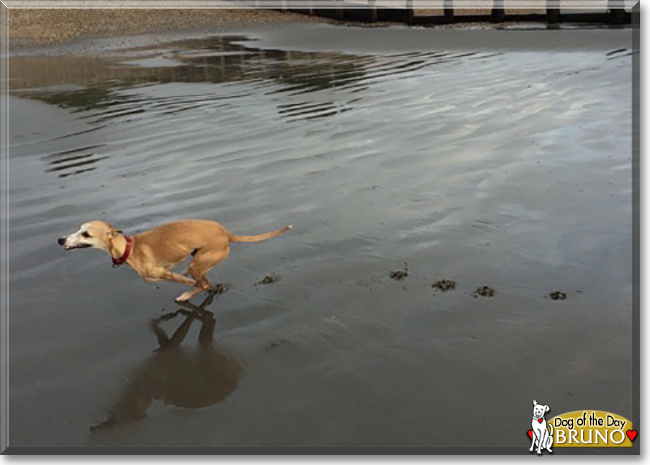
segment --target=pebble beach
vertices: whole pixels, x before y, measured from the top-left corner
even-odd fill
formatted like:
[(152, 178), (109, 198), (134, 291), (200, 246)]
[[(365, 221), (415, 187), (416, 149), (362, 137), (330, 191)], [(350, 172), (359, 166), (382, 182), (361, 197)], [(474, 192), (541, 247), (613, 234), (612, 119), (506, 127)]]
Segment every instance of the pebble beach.
[(171, 32), (180, 30), (212, 27), (222, 29), (232, 27), (265, 25), (283, 23), (310, 22), (323, 22), (327, 20), (294, 13), (257, 9), (216, 9), (10, 9), (9, 14), (9, 38), (11, 47), (30, 46), (41, 46), (66, 42), (83, 35), (102, 36), (112, 37), (144, 33), (154, 33)]
[[(266, 9), (227, 8), (225, 4), (223, 8), (195, 9), (23, 9), (11, 9), (9, 13), (9, 38), (11, 48), (54, 45), (70, 41), (81, 36), (118, 37), (130, 35), (178, 32), (207, 28), (230, 29), (246, 26), (261, 26), (288, 23), (347, 23), (316, 16)], [(464, 23), (438, 26), (443, 29), (452, 29), (484, 26), (489, 28), (489, 23)], [(484, 9), (457, 9), (456, 13), (462, 15), (490, 14)], [(431, 14), (440, 16), (444, 13), (441, 9), (417, 9), (416, 14), (422, 15)], [(544, 13), (544, 8), (515, 10), (519, 14)], [(385, 26), (389, 24), (380, 22), (375, 26)]]

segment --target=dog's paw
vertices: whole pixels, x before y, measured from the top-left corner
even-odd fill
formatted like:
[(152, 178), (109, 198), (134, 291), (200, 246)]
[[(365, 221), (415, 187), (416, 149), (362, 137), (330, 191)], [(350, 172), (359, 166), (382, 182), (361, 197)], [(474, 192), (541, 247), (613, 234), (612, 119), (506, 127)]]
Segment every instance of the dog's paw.
[(189, 300), (192, 296), (192, 293), (189, 292), (185, 292), (187, 293), (184, 293), (175, 298), (175, 301), (178, 302), (185, 302)]

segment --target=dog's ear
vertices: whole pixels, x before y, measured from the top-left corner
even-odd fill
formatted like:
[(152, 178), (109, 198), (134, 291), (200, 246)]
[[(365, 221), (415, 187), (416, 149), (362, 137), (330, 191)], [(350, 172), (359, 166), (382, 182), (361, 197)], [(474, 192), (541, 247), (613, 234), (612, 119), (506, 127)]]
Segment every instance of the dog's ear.
[(537, 401), (535, 400), (532, 401), (532, 402), (535, 407), (537, 405)]
[(545, 408), (545, 412), (548, 412), (550, 409), (548, 405), (546, 405)]
[(109, 225), (109, 230), (107, 233), (108, 236), (112, 238), (113, 237), (115, 237), (123, 233), (123, 231), (114, 227), (115, 226)]

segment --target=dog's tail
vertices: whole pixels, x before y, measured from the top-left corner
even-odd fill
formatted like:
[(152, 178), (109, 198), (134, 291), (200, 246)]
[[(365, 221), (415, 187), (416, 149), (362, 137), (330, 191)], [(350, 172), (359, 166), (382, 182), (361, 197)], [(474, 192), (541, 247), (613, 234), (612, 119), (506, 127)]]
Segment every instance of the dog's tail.
[(550, 429), (549, 438), (550, 436), (550, 444), (552, 445), (554, 440), (553, 431), (554, 431), (553, 426), (549, 421), (548, 425)]
[(278, 230), (254, 236), (241, 236), (237, 235), (229, 234), (229, 242), (257, 242), (272, 238), (278, 236), (291, 229), (292, 229), (293, 225), (288, 225)]

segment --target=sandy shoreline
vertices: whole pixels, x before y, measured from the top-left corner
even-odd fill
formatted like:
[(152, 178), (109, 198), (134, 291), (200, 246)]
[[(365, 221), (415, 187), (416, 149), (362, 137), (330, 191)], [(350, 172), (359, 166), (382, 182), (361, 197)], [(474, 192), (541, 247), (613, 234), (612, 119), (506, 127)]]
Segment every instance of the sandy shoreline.
[(145, 33), (170, 32), (202, 27), (219, 29), (242, 26), (305, 22), (327, 22), (326, 19), (292, 13), (267, 10), (241, 9), (138, 9), (131, 10), (121, 9), (67, 9), (63, 10), (49, 9), (38, 10), (32, 9), (27, 10), (13, 9), (9, 11), (9, 36), (11, 48), (18, 47), (40, 46), (63, 43), (81, 36), (105, 36), (112, 37)]

